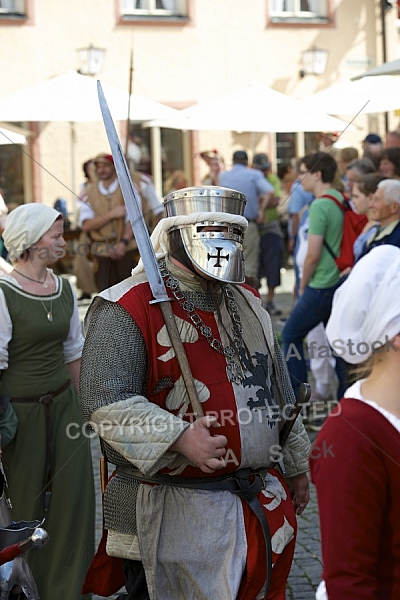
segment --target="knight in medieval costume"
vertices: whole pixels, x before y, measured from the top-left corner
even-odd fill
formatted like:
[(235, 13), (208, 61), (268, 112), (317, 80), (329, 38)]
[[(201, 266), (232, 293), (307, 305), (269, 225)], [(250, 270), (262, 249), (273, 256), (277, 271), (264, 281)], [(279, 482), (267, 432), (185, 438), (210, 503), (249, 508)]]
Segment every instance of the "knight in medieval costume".
[[(130, 278), (101, 293), (93, 302), (86, 317), (86, 335), (81, 372), (81, 401), (85, 418), (101, 436), (107, 459), (117, 467), (106, 489), (104, 503), (108, 556), (123, 558), (128, 598), (207, 600), (253, 600), (266, 597), (284, 599), (296, 538), (296, 514), (301, 514), (309, 499), (307, 468), (309, 441), (300, 417), (296, 420), (284, 449), (279, 447), (279, 432), (295, 399), (268, 313), (262, 307), (257, 292), (244, 284), (243, 235), (248, 223), (243, 216), (245, 195), (221, 187), (192, 187), (170, 193), (164, 200), (167, 217), (159, 222), (151, 237), (205, 417), (194, 418), (175, 353), (160, 310), (153, 297), (141, 262)], [(147, 585), (148, 591), (138, 590), (141, 584)]]

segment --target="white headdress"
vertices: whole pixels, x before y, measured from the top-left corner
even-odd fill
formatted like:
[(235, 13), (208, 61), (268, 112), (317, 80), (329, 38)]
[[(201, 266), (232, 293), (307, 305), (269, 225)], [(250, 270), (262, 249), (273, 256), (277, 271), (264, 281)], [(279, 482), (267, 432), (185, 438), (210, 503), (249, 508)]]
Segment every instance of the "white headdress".
[(7, 216), (5, 229), (3, 233), (4, 244), (12, 259), (23, 254), (23, 252), (29, 248), (43, 236), (60, 216), (60, 212), (46, 205), (38, 203), (29, 203), (20, 206), (15, 209)]
[(334, 296), (331, 315), (326, 328), (326, 332), (330, 343), (339, 356), (351, 364), (358, 364), (369, 358), (374, 350), (387, 343), (400, 332), (400, 249), (391, 245), (383, 245), (373, 249), (354, 266), (347, 280), (339, 287)]

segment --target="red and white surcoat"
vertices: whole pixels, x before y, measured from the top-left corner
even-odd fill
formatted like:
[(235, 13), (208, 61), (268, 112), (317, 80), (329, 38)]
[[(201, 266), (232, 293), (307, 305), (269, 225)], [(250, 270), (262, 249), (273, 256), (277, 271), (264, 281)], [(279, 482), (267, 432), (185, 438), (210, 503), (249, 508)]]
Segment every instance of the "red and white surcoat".
[[(282, 378), (269, 316), (262, 308), (259, 299), (248, 287), (230, 285), (241, 321), (244, 347), (240, 351), (245, 378), (239, 383), (229, 381), (226, 371), (226, 358), (210, 346), (206, 339), (193, 324), (184, 308), (173, 298), (172, 306), (204, 414), (215, 414), (222, 427), (216, 431), (228, 438), (226, 467), (216, 472), (218, 476), (246, 467), (271, 467), (266, 478), (266, 489), (258, 494), (270, 525), (274, 564), (270, 598), (285, 598), (285, 586), (293, 554), (296, 534), (296, 519), (287, 486), (280, 472), (273, 463), (279, 440), (280, 412), (285, 401), (276, 380)], [(259, 522), (247, 504), (229, 492), (197, 490), (161, 485), (141, 484), (138, 493), (136, 511), (140, 557), (144, 566), (151, 599), (183, 598), (208, 600), (214, 598), (254, 600), (260, 592), (266, 579), (265, 543)], [(186, 477), (205, 477), (203, 472), (167, 449), (173, 442), (170, 431), (189, 422), (193, 415), (187, 399), (178, 363), (158, 305), (151, 304), (152, 294), (145, 275), (141, 273), (102, 293), (102, 297), (122, 306), (140, 328), (147, 350), (147, 397), (133, 397), (118, 405), (126, 419), (127, 409), (132, 419), (133, 431), (141, 431), (140, 436), (126, 443), (118, 438), (119, 432), (104, 433), (104, 439), (145, 474), (174, 472)], [(232, 319), (223, 300), (217, 312), (196, 309), (204, 324), (211, 329), (214, 338), (225, 346), (232, 345)], [(283, 457), (289, 456), (289, 477), (307, 470), (307, 443), (301, 421), (296, 426)], [(90, 417), (98, 424), (107, 412), (98, 408)], [(155, 457), (157, 450), (168, 437), (166, 447)]]

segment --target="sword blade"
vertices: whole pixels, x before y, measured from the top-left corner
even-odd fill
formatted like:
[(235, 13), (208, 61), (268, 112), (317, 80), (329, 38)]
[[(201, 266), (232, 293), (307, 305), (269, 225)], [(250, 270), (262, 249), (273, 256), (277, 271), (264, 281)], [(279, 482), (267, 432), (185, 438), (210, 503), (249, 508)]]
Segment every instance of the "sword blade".
[(99, 101), (105, 127), (111, 150), (119, 182), (123, 196), (129, 220), (131, 224), (144, 267), (155, 302), (165, 302), (170, 301), (168, 297), (148, 231), (142, 214), (141, 205), (136, 193), (125, 158), (121, 144), (100, 82), (98, 80), (97, 85)]
[(190, 402), (197, 418), (204, 416), (201, 404), (198, 397), (195, 383), (170, 303), (157, 261), (147, 228), (144, 221), (140, 204), (135, 191), (120, 142), (100, 83), (98, 80), (97, 84), (99, 100), (105, 127), (114, 161), (115, 167), (128, 214), (154, 299), (152, 303), (158, 303), (173, 347), (177, 358)]

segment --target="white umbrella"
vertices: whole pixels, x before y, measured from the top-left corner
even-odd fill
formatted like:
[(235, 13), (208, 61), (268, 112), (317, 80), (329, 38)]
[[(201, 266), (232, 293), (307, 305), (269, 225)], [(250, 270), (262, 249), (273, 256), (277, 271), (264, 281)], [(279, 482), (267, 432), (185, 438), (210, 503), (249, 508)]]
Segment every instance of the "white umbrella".
[[(97, 94), (96, 80), (87, 76), (81, 75), (74, 71), (70, 71), (65, 74), (51, 78), (20, 90), (10, 95), (0, 98), (0, 121), (61, 121), (65, 122), (98, 121), (102, 120)], [(113, 115), (116, 120), (127, 119), (128, 92), (108, 85), (104, 83), (103, 88)]]
[(137, 94), (133, 93), (130, 98), (130, 112), (129, 110), (130, 121), (137, 122), (142, 122), (157, 119), (163, 119), (174, 118), (181, 111), (179, 111), (161, 103), (147, 98)]
[[(95, 79), (78, 73), (73, 70), (65, 74), (46, 80), (18, 91), (8, 96), (0, 98), (0, 121), (46, 121), (85, 122), (102, 121), (97, 92), (97, 83)], [(178, 111), (160, 103), (137, 94), (132, 94), (130, 101), (130, 119), (137, 121), (143, 121), (169, 117)], [(114, 120), (126, 120), (128, 108), (128, 92), (108, 84), (101, 83)]]
[(0, 145), (14, 144), (23, 145), (27, 143), (26, 137), (23, 135), (7, 129), (0, 126)]
[(302, 101), (310, 112), (323, 109), (328, 113), (334, 115), (342, 115), (352, 118), (359, 114), (366, 114), (384, 112), (400, 108), (400, 79), (387, 75), (372, 77), (368, 77), (355, 81), (348, 80), (341, 82), (303, 99)]
[[(62, 75), (48, 79), (39, 83), (20, 90), (8, 96), (0, 98), (0, 121), (38, 121), (42, 122), (55, 121), (71, 122), (71, 127), (70, 143), (71, 147), (71, 188), (75, 190), (75, 147), (74, 122), (103, 121), (98, 99), (96, 79), (71, 71)], [(139, 121), (169, 117), (177, 111), (160, 103), (132, 93), (130, 100), (130, 115), (132, 120)], [(127, 120), (129, 92), (102, 82), (103, 89), (114, 120)]]
[(200, 103), (192, 107), (182, 110), (172, 119), (157, 120), (146, 124), (146, 126), (156, 126), (187, 130), (199, 130), (253, 132), (290, 132), (313, 131), (335, 131), (344, 129), (348, 124), (327, 114), (323, 110), (317, 111), (310, 111), (297, 99), (272, 89), (262, 84), (255, 83)]
[(392, 75), (400, 75), (400, 58), (392, 61), (383, 63), (383, 64), (372, 68), (362, 74), (352, 78), (353, 81), (356, 80), (371, 76)]

